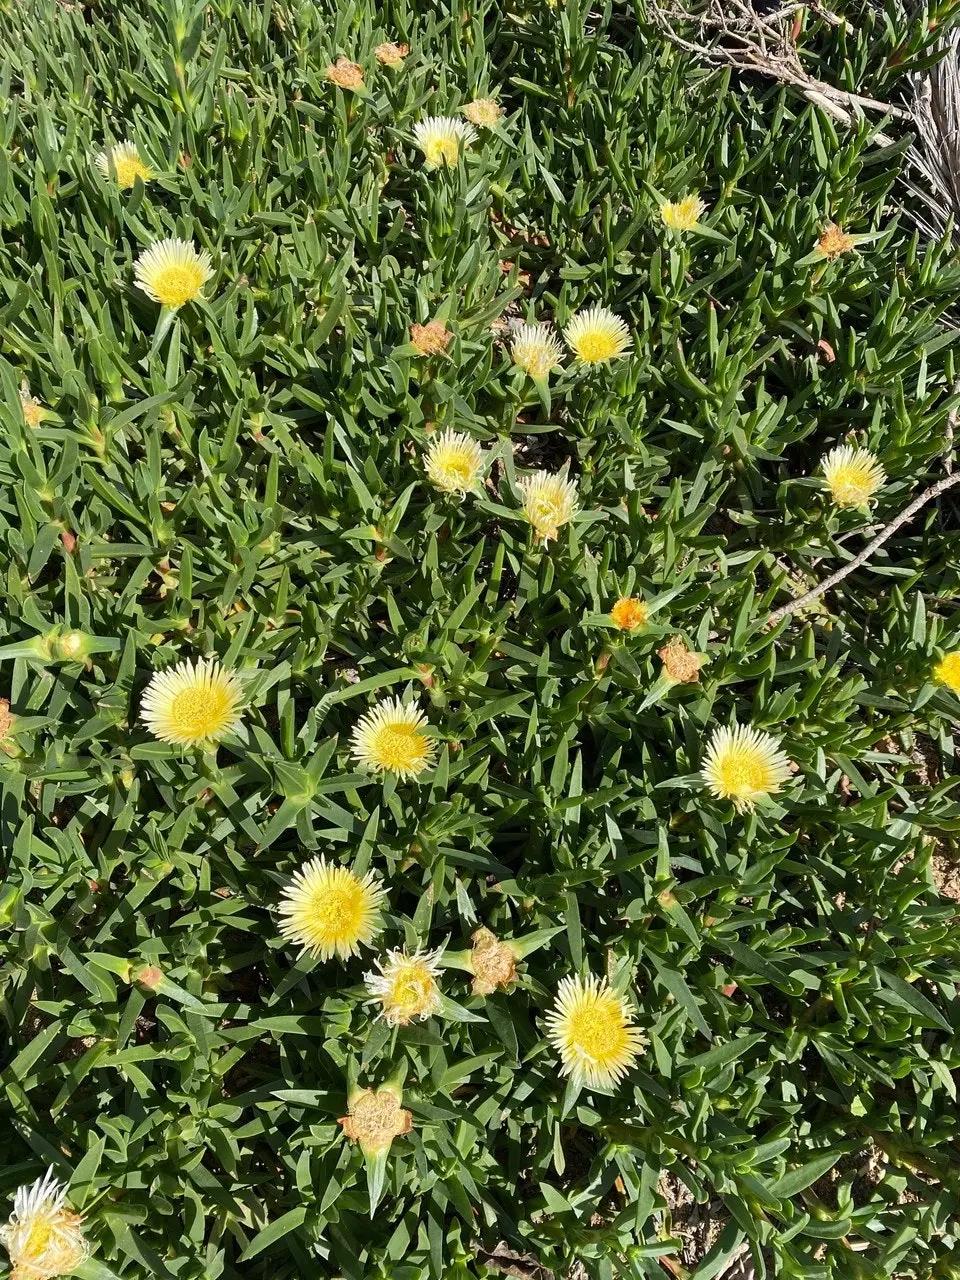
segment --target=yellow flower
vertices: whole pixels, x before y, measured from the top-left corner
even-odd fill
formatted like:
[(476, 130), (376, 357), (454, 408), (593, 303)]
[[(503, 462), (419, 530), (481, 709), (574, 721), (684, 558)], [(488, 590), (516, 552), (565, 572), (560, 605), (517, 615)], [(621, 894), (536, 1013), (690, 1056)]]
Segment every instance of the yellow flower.
[(504, 113), (503, 109), (494, 99), (486, 98), (479, 98), (468, 103), (462, 110), (463, 115), (473, 124), (482, 127), (491, 128), (495, 127)]
[(660, 215), (665, 226), (678, 231), (688, 231), (696, 228), (707, 207), (703, 200), (696, 194), (691, 194), (676, 202), (667, 201), (660, 205)]
[(868, 450), (845, 445), (835, 448), (822, 459), (821, 465), (833, 502), (840, 507), (861, 507), (867, 505), (872, 496), (881, 488), (886, 479), (884, 470), (876, 456)]
[(414, 141), (423, 153), (428, 167), (452, 166), (458, 162), (461, 148), (467, 148), (476, 139), (476, 131), (471, 125), (455, 118), (447, 117), (429, 117), (413, 126)]
[(606, 362), (622, 355), (630, 343), (630, 332), (625, 323), (609, 309), (601, 306), (595, 306), (574, 316), (564, 331), (564, 337), (567, 344), (581, 362), (591, 364)]
[(953, 651), (945, 655), (933, 670), (934, 680), (948, 687), (954, 692), (960, 694), (960, 651)]
[(187, 659), (174, 667), (154, 674), (142, 696), (141, 719), (149, 731), (159, 740), (178, 745), (215, 744), (240, 723), (241, 685), (235, 673), (223, 669), (216, 660), (203, 660), (194, 663)]
[(401, 1107), (402, 1099), (393, 1088), (384, 1087), (375, 1091), (368, 1088), (357, 1092), (348, 1102), (348, 1115), (338, 1120), (346, 1137), (359, 1143), (364, 1153), (372, 1155), (389, 1150), (394, 1138), (409, 1133), (413, 1128), (411, 1112)]
[(212, 261), (207, 251), (198, 251), (191, 242), (174, 238), (169, 238), (152, 243), (136, 260), (134, 276), (136, 285), (154, 301), (165, 307), (176, 309), (193, 300), (199, 295), (202, 287), (213, 275)]
[(483, 451), (479, 443), (466, 434), (447, 429), (430, 441), (424, 461), (426, 473), (435, 486), (445, 492), (463, 494), (477, 487), (483, 472)]
[(817, 243), (816, 248), (820, 255), (831, 260), (853, 249), (856, 243), (853, 237), (834, 224), (830, 223), (826, 226)]
[(576, 482), (562, 475), (540, 470), (531, 476), (520, 479), (517, 484), (524, 498), (524, 512), (534, 531), (536, 540), (546, 543), (557, 538), (559, 527), (572, 519), (577, 510), (578, 489)]
[(430, 355), (439, 354), (445, 351), (453, 335), (440, 321), (432, 321), (425, 325), (413, 323), (410, 327), (410, 333), (411, 341), (421, 355)]
[(700, 655), (690, 650), (681, 637), (676, 637), (658, 652), (668, 678), (676, 683), (693, 683), (698, 681), (702, 661)]
[(494, 993), (498, 987), (507, 987), (517, 978), (516, 956), (509, 944), (501, 942), (489, 929), (482, 927), (473, 933), (469, 962), (473, 978), (472, 988), (473, 994), (486, 996)]
[(52, 1168), (31, 1186), (21, 1186), (16, 1192), (13, 1211), (7, 1223), (0, 1227), (0, 1239), (9, 1254), (11, 1266), (11, 1280), (48, 1280), (74, 1272), (90, 1256), (90, 1247), (82, 1232), (82, 1217), (65, 1207), (66, 1189), (55, 1179)]
[(374, 51), (377, 61), (386, 66), (400, 66), (404, 59), (409, 53), (409, 46), (405, 43), (384, 42), (376, 46)]
[(546, 1018), (548, 1038), (560, 1054), (562, 1074), (572, 1076), (575, 1082), (598, 1088), (613, 1088), (633, 1065), (642, 1049), (643, 1038), (639, 1030), (631, 1025), (634, 1015), (625, 999), (615, 994), (606, 982), (591, 975), (585, 979), (568, 976), (561, 981), (553, 1008)]
[(96, 158), (96, 165), (105, 178), (114, 177), (118, 188), (122, 190), (132, 188), (138, 178), (145, 184), (155, 177), (154, 171), (141, 158), (135, 143), (126, 140), (99, 154)]
[(21, 383), (19, 392), (23, 419), (25, 424), (32, 429), (37, 429), (42, 423), (46, 412), (42, 402), (31, 394), (29, 384), (25, 381)]
[(562, 349), (551, 324), (524, 324), (514, 332), (511, 344), (511, 356), (514, 363), (525, 371), (534, 379), (546, 378), (552, 370), (560, 365), (562, 357)]
[(716, 798), (732, 800), (738, 812), (750, 811), (761, 798), (778, 792), (791, 773), (789, 758), (779, 749), (779, 741), (770, 735), (747, 726), (737, 726), (732, 729), (725, 727), (716, 730), (711, 738), (701, 771), (702, 780)]
[(648, 618), (648, 610), (646, 605), (641, 599), (633, 597), (620, 597), (613, 606), (610, 613), (610, 617), (615, 626), (623, 630), (632, 631), (646, 625)]
[(378, 885), (372, 871), (361, 877), (349, 868), (328, 864), (323, 856), (313, 859), (293, 874), (280, 899), (279, 913), (283, 918), (279, 930), (283, 937), (301, 946), (307, 953), (324, 961), (335, 955), (344, 959), (358, 953), (361, 945), (369, 945), (382, 926), (381, 909), (385, 896), (383, 888)]
[(391, 698), (382, 702), (361, 718), (352, 733), (351, 740), (354, 758), (361, 764), (378, 772), (393, 772), (404, 778), (417, 776), (432, 763), (435, 745), (423, 729), (428, 723), (425, 716), (414, 707), (405, 706), (399, 698)]
[(422, 952), (418, 950), (411, 954), (398, 950), (391, 950), (385, 959), (376, 962), (379, 974), (371, 972), (365, 975), (365, 984), (371, 996), (381, 1004), (381, 1015), (388, 1025), (407, 1025), (416, 1018), (425, 1019), (441, 1011), (442, 1003), (436, 977), (439, 972), (440, 951)]
[(326, 68), (326, 78), (339, 87), (351, 90), (359, 90), (364, 88), (362, 67), (342, 56)]

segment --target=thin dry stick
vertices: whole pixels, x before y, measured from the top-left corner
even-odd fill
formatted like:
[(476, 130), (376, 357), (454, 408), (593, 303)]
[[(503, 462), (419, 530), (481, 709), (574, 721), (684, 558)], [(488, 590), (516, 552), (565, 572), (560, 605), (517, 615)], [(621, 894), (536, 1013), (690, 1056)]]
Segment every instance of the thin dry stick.
[(781, 619), (817, 599), (831, 589), (861, 565), (926, 504), (960, 482), (960, 472), (954, 472), (928, 488), (919, 495), (890, 522), (850, 561), (807, 592), (775, 610), (768, 616), (767, 625), (773, 625)]

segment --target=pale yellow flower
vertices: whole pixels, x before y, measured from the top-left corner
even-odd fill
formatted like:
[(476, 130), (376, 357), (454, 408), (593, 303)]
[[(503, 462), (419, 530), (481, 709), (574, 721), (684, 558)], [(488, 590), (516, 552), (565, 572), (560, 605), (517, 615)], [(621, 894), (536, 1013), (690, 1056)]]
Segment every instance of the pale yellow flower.
[(780, 749), (779, 741), (770, 735), (747, 726), (737, 726), (733, 729), (722, 727), (714, 732), (708, 746), (701, 772), (702, 781), (716, 798), (731, 800), (739, 813), (752, 809), (759, 799), (778, 792), (791, 773), (790, 760)]
[(562, 358), (562, 349), (552, 325), (546, 323), (522, 325), (514, 332), (511, 343), (511, 356), (514, 364), (523, 369), (534, 379), (546, 378), (552, 371), (560, 365)]
[(886, 479), (884, 470), (877, 457), (869, 450), (844, 445), (834, 449), (823, 458), (821, 464), (826, 483), (834, 503), (840, 507), (861, 507), (867, 505), (872, 497), (883, 485)]
[(676, 202), (666, 201), (660, 205), (660, 214), (664, 225), (673, 230), (682, 231), (694, 230), (697, 226), (707, 207), (703, 200), (696, 194), (690, 194)]
[(646, 625), (648, 618), (648, 607), (641, 599), (634, 597), (620, 597), (610, 610), (610, 617), (615, 626), (622, 630), (631, 631), (638, 629)]
[(595, 306), (575, 315), (564, 330), (564, 337), (568, 346), (582, 363), (593, 364), (606, 362), (622, 355), (630, 344), (630, 331), (624, 322), (610, 310), (601, 306)]
[(153, 179), (156, 175), (149, 165), (142, 159), (135, 143), (126, 140), (99, 154), (94, 162), (105, 178), (113, 177), (120, 190), (132, 188), (138, 178), (145, 184)]
[(338, 1120), (346, 1137), (358, 1143), (365, 1154), (375, 1155), (388, 1150), (395, 1138), (410, 1133), (413, 1127), (411, 1112), (401, 1106), (402, 1096), (394, 1089), (386, 1086), (377, 1090), (367, 1089), (357, 1091), (348, 1102), (348, 1115)]
[(642, 1050), (643, 1038), (640, 1031), (632, 1025), (634, 1015), (626, 1000), (613, 992), (607, 983), (591, 975), (586, 978), (568, 976), (560, 982), (555, 1003), (546, 1020), (548, 1038), (560, 1054), (562, 1074), (573, 1077), (575, 1082), (591, 1087), (614, 1088), (635, 1062)]
[(384, 42), (376, 46), (374, 51), (377, 61), (386, 66), (397, 66), (402, 65), (404, 59), (409, 53), (409, 46), (405, 43)]
[(960, 651), (954, 651), (946, 654), (933, 669), (933, 676), (936, 681), (948, 687), (955, 693), (960, 694)]
[(480, 98), (472, 101), (462, 108), (462, 113), (471, 123), (480, 127), (491, 128), (495, 127), (504, 113), (503, 108), (492, 98)]
[(453, 117), (429, 117), (414, 126), (413, 134), (415, 142), (422, 152), (428, 167), (432, 168), (455, 165), (459, 160), (461, 149), (466, 149), (476, 138), (476, 131), (471, 125)]
[(195, 663), (186, 660), (170, 669), (158, 672), (153, 675), (143, 695), (141, 706), (141, 719), (149, 731), (161, 741), (184, 746), (215, 744), (239, 724), (243, 690), (235, 673), (222, 668), (216, 660), (203, 659)]
[(326, 77), (329, 81), (342, 88), (356, 91), (364, 88), (364, 83), (362, 67), (342, 56), (326, 68)]
[(348, 868), (327, 863), (323, 856), (313, 859), (293, 874), (280, 899), (279, 913), (283, 918), (279, 927), (282, 936), (302, 947), (307, 953), (324, 961), (336, 955), (344, 960), (358, 953), (361, 945), (369, 945), (382, 927), (381, 910), (386, 894), (371, 871), (361, 877)]
[(430, 440), (424, 461), (425, 471), (433, 484), (444, 492), (463, 494), (477, 487), (482, 476), (484, 463), (483, 450), (479, 443), (466, 434), (448, 429)]
[(134, 277), (136, 285), (154, 301), (167, 308), (176, 309), (197, 298), (203, 286), (213, 275), (212, 259), (207, 251), (198, 251), (191, 242), (174, 238), (169, 238), (153, 243), (139, 256), (135, 264)]
[(854, 248), (856, 242), (854, 237), (845, 232), (837, 225), (831, 223), (826, 226), (817, 243), (816, 248), (820, 255), (828, 259), (834, 259), (848, 252)]
[(352, 732), (351, 741), (354, 758), (362, 765), (379, 773), (392, 772), (403, 778), (414, 778), (431, 765), (435, 749), (433, 741), (424, 731), (428, 723), (426, 717), (414, 706), (405, 706), (399, 698), (390, 698), (383, 701), (361, 718)]
[(524, 499), (524, 512), (534, 531), (536, 540), (546, 543), (557, 538), (559, 527), (569, 522), (578, 510), (578, 490), (576, 482), (561, 474), (556, 474), (541, 470), (519, 480), (518, 485)]
[(440, 992), (436, 979), (440, 969), (439, 962), (441, 951), (408, 953), (393, 949), (384, 959), (376, 962), (379, 973), (371, 972), (365, 975), (365, 984), (370, 995), (381, 1004), (381, 1015), (388, 1025), (407, 1025), (415, 1019), (425, 1019), (440, 1012), (442, 1007)]
[(66, 1188), (55, 1179), (51, 1167), (44, 1176), (31, 1185), (19, 1187), (15, 1195), (13, 1211), (7, 1223), (0, 1227), (0, 1239), (7, 1251), (11, 1266), (11, 1280), (49, 1280), (72, 1273), (89, 1258), (91, 1250), (82, 1230), (83, 1218), (66, 1207)]

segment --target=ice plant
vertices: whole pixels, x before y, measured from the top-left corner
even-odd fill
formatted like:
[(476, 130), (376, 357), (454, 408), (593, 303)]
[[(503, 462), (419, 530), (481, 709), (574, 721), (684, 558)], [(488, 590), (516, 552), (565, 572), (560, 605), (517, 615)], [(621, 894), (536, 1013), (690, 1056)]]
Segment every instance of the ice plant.
[(610, 610), (610, 619), (617, 628), (627, 631), (633, 631), (646, 625), (648, 618), (648, 607), (641, 599), (634, 597), (620, 597)]
[(436, 980), (439, 968), (440, 951), (422, 953), (419, 949), (411, 954), (398, 950), (389, 951), (385, 958), (375, 962), (380, 973), (370, 972), (365, 975), (365, 984), (369, 993), (381, 1006), (380, 1015), (388, 1025), (407, 1025), (416, 1019), (425, 1019), (440, 1012), (442, 1005), (439, 988)]
[(622, 355), (630, 343), (630, 331), (624, 322), (613, 312), (603, 306), (595, 306), (576, 314), (564, 330), (564, 339), (579, 361), (585, 364), (595, 364), (609, 361)]
[(491, 128), (495, 127), (504, 113), (503, 108), (492, 98), (479, 98), (472, 101), (462, 108), (463, 115), (473, 124), (480, 127)]
[(510, 351), (513, 363), (524, 370), (534, 379), (544, 379), (561, 363), (563, 352), (552, 325), (545, 323), (521, 325), (513, 334)]
[(660, 205), (660, 214), (663, 224), (670, 229), (683, 232), (696, 229), (707, 207), (703, 200), (695, 193), (686, 196), (677, 202), (666, 201)]
[(15, 1195), (13, 1211), (7, 1223), (0, 1227), (0, 1239), (7, 1251), (11, 1266), (11, 1280), (48, 1280), (74, 1272), (90, 1256), (90, 1247), (82, 1232), (82, 1217), (66, 1207), (66, 1188), (55, 1179), (51, 1167), (45, 1175), (29, 1186), (20, 1186)]
[(482, 476), (484, 463), (482, 449), (479, 443), (466, 434), (447, 429), (430, 441), (424, 459), (425, 470), (432, 483), (443, 492), (463, 494), (477, 487)]
[(207, 251), (198, 251), (191, 241), (173, 238), (153, 242), (138, 258), (134, 270), (135, 284), (151, 299), (166, 308), (177, 309), (198, 297), (203, 286), (213, 275), (212, 259)]
[(559, 527), (572, 519), (578, 508), (578, 490), (576, 482), (563, 475), (541, 470), (518, 481), (518, 486), (523, 497), (525, 514), (534, 531), (536, 540), (545, 543), (557, 538)]
[(336, 62), (326, 67), (325, 75), (327, 79), (334, 84), (341, 88), (356, 91), (364, 88), (364, 83), (362, 67), (342, 56), (337, 58)]
[(424, 730), (428, 723), (426, 717), (414, 706), (405, 706), (399, 698), (385, 699), (362, 717), (353, 730), (351, 740), (353, 756), (362, 765), (379, 773), (393, 773), (403, 778), (414, 778), (431, 765), (434, 753), (434, 743)]
[(141, 719), (149, 731), (161, 741), (183, 746), (214, 745), (239, 724), (242, 693), (240, 681), (234, 672), (223, 669), (215, 659), (201, 659), (195, 663), (189, 660), (153, 675), (143, 695), (141, 706)]
[(414, 141), (422, 152), (428, 167), (433, 168), (455, 165), (459, 160), (461, 149), (466, 149), (476, 138), (476, 132), (472, 125), (456, 118), (431, 116), (416, 124), (413, 131)]
[(325, 857), (316, 857), (293, 874), (281, 896), (278, 910), (281, 917), (280, 932), (283, 937), (301, 947), (310, 955), (324, 961), (336, 956), (344, 960), (359, 952), (361, 944), (369, 946), (382, 927), (381, 909), (386, 895), (371, 871), (362, 877), (349, 868), (327, 863)]
[(845, 232), (837, 225), (829, 223), (824, 229), (817, 242), (816, 251), (822, 257), (832, 260), (853, 249), (856, 242), (853, 236)]
[(452, 334), (440, 321), (432, 321), (425, 325), (415, 323), (410, 326), (410, 341), (421, 355), (432, 355), (444, 352), (452, 339)]
[(845, 445), (835, 448), (822, 458), (821, 465), (825, 480), (833, 501), (839, 507), (864, 507), (885, 482), (885, 472), (876, 455), (866, 449)]
[(560, 982), (554, 1006), (546, 1018), (547, 1036), (560, 1055), (562, 1074), (571, 1076), (576, 1083), (599, 1088), (614, 1088), (633, 1065), (642, 1049), (643, 1038), (640, 1031), (632, 1025), (634, 1015), (626, 1000), (612, 991), (607, 982), (590, 975), (585, 979), (578, 976), (567, 976)]
[(791, 773), (790, 760), (780, 749), (779, 741), (771, 735), (748, 726), (735, 726), (734, 728), (722, 727), (714, 732), (709, 742), (701, 771), (702, 781), (716, 798), (731, 800), (739, 813), (750, 810), (764, 797), (778, 792)]
[(955, 693), (960, 694), (960, 651), (953, 651), (946, 654), (933, 668), (933, 677), (939, 683), (949, 688)]
[(374, 52), (376, 58), (382, 65), (394, 67), (402, 64), (404, 59), (409, 53), (409, 46), (405, 43), (384, 42), (376, 46)]
[(690, 650), (681, 637), (675, 637), (663, 648), (657, 651), (663, 665), (665, 674), (669, 680), (675, 683), (693, 683), (698, 681), (702, 661), (700, 655)]
[(25, 380), (20, 386), (19, 393), (22, 414), (25, 425), (36, 430), (42, 424), (46, 411), (41, 401), (32, 395), (28, 384)]
[(472, 946), (469, 956), (469, 966), (473, 975), (472, 990), (474, 995), (491, 995), (500, 987), (507, 988), (516, 978), (516, 952), (509, 944), (499, 940), (491, 930), (481, 926), (472, 936)]
[(144, 162), (134, 142), (126, 140), (99, 154), (96, 158), (96, 165), (105, 178), (113, 177), (118, 188), (122, 190), (132, 188), (138, 178), (144, 183), (151, 181), (156, 175), (149, 165)]

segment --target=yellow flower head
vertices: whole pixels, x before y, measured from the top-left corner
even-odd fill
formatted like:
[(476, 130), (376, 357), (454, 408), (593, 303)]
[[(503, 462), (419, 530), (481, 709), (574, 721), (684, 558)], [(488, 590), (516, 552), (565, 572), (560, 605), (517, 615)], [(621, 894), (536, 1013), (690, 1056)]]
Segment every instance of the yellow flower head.
[(817, 243), (817, 250), (821, 256), (832, 260), (853, 249), (856, 243), (854, 237), (845, 232), (837, 225), (831, 223), (826, 226)]
[(606, 362), (622, 355), (630, 344), (630, 332), (625, 323), (609, 309), (601, 306), (595, 306), (574, 316), (564, 331), (564, 337), (568, 346), (582, 363), (593, 364)]
[(476, 488), (480, 481), (483, 471), (483, 451), (479, 443), (466, 434), (447, 429), (430, 441), (425, 457), (424, 464), (427, 475), (435, 486), (445, 492), (463, 494)]
[(281, 935), (302, 947), (307, 953), (324, 961), (336, 955), (344, 960), (358, 953), (361, 945), (369, 945), (382, 926), (381, 909), (386, 895), (370, 871), (362, 878), (349, 868), (328, 864), (323, 856), (313, 859), (292, 875), (281, 897), (279, 907)]
[(572, 519), (578, 508), (578, 490), (576, 482), (562, 475), (541, 470), (517, 481), (524, 500), (524, 512), (534, 531), (536, 540), (546, 543), (557, 538), (559, 527)]
[(365, 984), (371, 996), (381, 1004), (381, 1015), (388, 1025), (406, 1025), (415, 1019), (425, 1019), (440, 1012), (442, 1004), (436, 977), (439, 972), (440, 951), (407, 953), (398, 949), (388, 953), (385, 959), (376, 962), (379, 973), (371, 972), (365, 975)]
[(676, 202), (667, 201), (660, 205), (660, 216), (665, 226), (671, 229), (679, 231), (690, 231), (696, 228), (707, 207), (703, 200), (696, 194), (691, 194)]
[(132, 188), (138, 178), (145, 184), (155, 177), (154, 171), (141, 158), (135, 143), (126, 140), (97, 155), (95, 163), (104, 177), (114, 177), (117, 187), (122, 190)]
[(394, 1138), (409, 1133), (413, 1129), (411, 1112), (403, 1108), (395, 1090), (388, 1088), (382, 1088), (377, 1090), (365, 1089), (354, 1096), (348, 1107), (348, 1115), (338, 1120), (346, 1137), (359, 1143), (364, 1153), (374, 1155), (388, 1150)]
[(353, 755), (359, 763), (379, 773), (390, 772), (405, 778), (416, 777), (433, 762), (434, 743), (423, 730), (428, 723), (425, 716), (414, 707), (405, 706), (399, 698), (391, 698), (382, 702), (361, 718), (351, 736)]
[(953, 651), (945, 655), (935, 666), (933, 670), (933, 677), (937, 682), (946, 686), (956, 693), (960, 694), (960, 651)]
[(90, 1256), (90, 1247), (82, 1232), (82, 1217), (65, 1207), (66, 1189), (55, 1179), (52, 1168), (31, 1186), (21, 1186), (16, 1192), (13, 1211), (7, 1223), (0, 1227), (0, 1239), (8, 1253), (11, 1265), (11, 1280), (48, 1280), (74, 1272)]
[(242, 690), (236, 674), (222, 668), (216, 660), (204, 659), (194, 663), (187, 659), (170, 669), (154, 673), (144, 693), (141, 705), (141, 719), (149, 731), (161, 741), (184, 746), (215, 744), (239, 724)]
[(646, 625), (648, 618), (648, 609), (646, 605), (641, 599), (633, 597), (620, 597), (613, 606), (610, 613), (610, 617), (615, 626), (622, 630), (633, 631)]
[(402, 65), (403, 60), (409, 53), (409, 46), (405, 43), (384, 42), (376, 46), (374, 51), (377, 61), (384, 65), (392, 67)]
[(453, 335), (440, 321), (432, 321), (424, 325), (415, 323), (410, 326), (410, 333), (411, 341), (421, 355), (430, 355), (439, 354), (445, 351), (449, 344)]
[(176, 309), (195, 299), (200, 293), (202, 287), (213, 275), (212, 261), (207, 251), (198, 251), (191, 242), (174, 238), (168, 238), (153, 243), (140, 255), (135, 264), (134, 277), (136, 285), (154, 301), (165, 307)]
[(479, 98), (468, 103), (462, 110), (463, 114), (471, 123), (480, 127), (491, 128), (495, 127), (504, 113), (503, 108), (492, 98)]
[(534, 379), (546, 378), (561, 362), (563, 352), (552, 325), (544, 323), (522, 325), (514, 333), (511, 344), (511, 356), (514, 364), (523, 369)]
[(476, 131), (471, 125), (453, 117), (429, 117), (413, 126), (414, 141), (423, 153), (428, 167), (453, 166), (458, 162), (461, 148), (467, 148), (476, 139)]
[(359, 90), (364, 88), (362, 66), (342, 56), (326, 68), (326, 78), (339, 87), (350, 90)]
[(507, 988), (516, 978), (517, 974), (515, 953), (509, 945), (500, 941), (489, 929), (482, 927), (473, 933), (469, 964), (473, 977), (472, 990), (474, 995), (491, 995), (500, 987)]
[(845, 445), (835, 448), (822, 459), (821, 465), (833, 502), (840, 507), (861, 507), (867, 505), (872, 497), (882, 486), (886, 479), (884, 469), (875, 455), (868, 450)]
[(682, 638), (676, 637), (657, 653), (663, 664), (664, 670), (668, 678), (677, 683), (693, 683), (698, 681), (702, 661), (699, 655), (688, 648)]
[(632, 1025), (634, 1015), (626, 1000), (613, 992), (607, 983), (591, 975), (586, 978), (568, 976), (561, 981), (553, 1008), (546, 1018), (548, 1038), (560, 1054), (562, 1074), (572, 1076), (576, 1082), (598, 1088), (613, 1088), (633, 1065), (642, 1049), (643, 1038), (640, 1031)]
[(779, 749), (779, 741), (770, 735), (747, 726), (737, 726), (732, 729), (723, 727), (715, 731), (710, 740), (700, 775), (714, 797), (731, 800), (738, 812), (750, 811), (761, 798), (778, 792), (791, 773), (789, 758)]
[(29, 384), (25, 381), (21, 383), (19, 393), (24, 424), (33, 429), (39, 428), (45, 416), (46, 411), (41, 401), (36, 398), (31, 394)]

